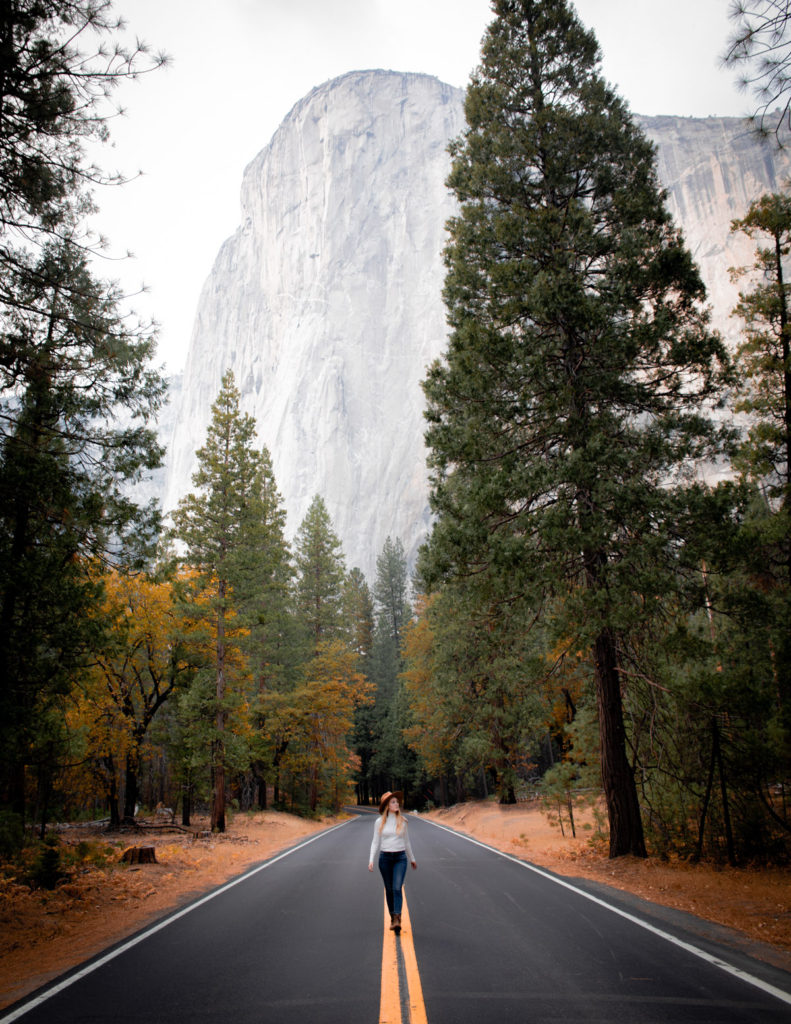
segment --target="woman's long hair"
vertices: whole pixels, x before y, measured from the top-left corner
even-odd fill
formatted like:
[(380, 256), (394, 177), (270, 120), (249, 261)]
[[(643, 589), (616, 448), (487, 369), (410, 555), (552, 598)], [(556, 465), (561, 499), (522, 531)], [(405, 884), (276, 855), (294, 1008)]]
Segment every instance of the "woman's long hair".
[[(399, 807), (399, 810), (395, 812), (396, 818), (396, 833), (399, 834), (406, 825), (406, 820)], [(389, 807), (385, 807), (385, 811), (381, 814), (378, 829), (380, 835), (386, 823), (387, 817), (390, 812)]]

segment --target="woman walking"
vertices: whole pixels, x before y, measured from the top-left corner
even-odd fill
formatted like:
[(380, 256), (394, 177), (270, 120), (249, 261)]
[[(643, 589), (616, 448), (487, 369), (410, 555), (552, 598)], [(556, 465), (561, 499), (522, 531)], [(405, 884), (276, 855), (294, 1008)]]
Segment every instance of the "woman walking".
[(378, 852), (378, 866), (383, 879), (387, 904), (391, 919), (390, 929), (400, 935), (403, 897), (402, 891), (408, 859), (413, 869), (417, 869), (408, 834), (408, 824), (405, 816), (401, 812), (403, 797), (402, 791), (385, 793), (380, 800), (379, 809), (379, 818), (375, 824), (368, 865), (369, 871), (373, 871), (374, 860)]

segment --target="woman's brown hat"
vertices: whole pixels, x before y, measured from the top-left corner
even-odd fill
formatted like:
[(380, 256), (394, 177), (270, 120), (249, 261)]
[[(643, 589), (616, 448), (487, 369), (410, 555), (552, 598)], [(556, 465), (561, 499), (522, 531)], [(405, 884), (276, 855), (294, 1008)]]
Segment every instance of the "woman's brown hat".
[(382, 795), (379, 804), (379, 815), (385, 813), (390, 800), (394, 797), (398, 800), (400, 808), (403, 809), (403, 791), (388, 791)]

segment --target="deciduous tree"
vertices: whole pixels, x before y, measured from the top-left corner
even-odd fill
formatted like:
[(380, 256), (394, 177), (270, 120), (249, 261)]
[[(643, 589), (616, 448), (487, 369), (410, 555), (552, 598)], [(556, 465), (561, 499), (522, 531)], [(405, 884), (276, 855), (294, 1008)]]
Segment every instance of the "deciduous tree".
[(304, 665), (302, 682), (285, 701), (280, 701), (281, 715), (289, 740), (283, 763), (284, 770), (290, 772), (295, 782), (304, 785), (307, 792), (307, 805), (315, 813), (321, 803), (337, 811), (346, 800), (356, 766), (354, 757), (348, 745), (356, 707), (369, 699), (371, 687), (363, 675), (357, 671), (357, 655), (338, 639), (320, 642), (313, 657)]
[(151, 580), (140, 574), (132, 575), (111, 569), (103, 577), (105, 600), (100, 612), (109, 626), (105, 641), (93, 653), (93, 662), (74, 692), (78, 713), (74, 725), (85, 729), (93, 758), (123, 767), (123, 810), (110, 816), (132, 821), (139, 796), (139, 780), (145, 741), (153, 721), (165, 704), (193, 676), (195, 665), (188, 639), (170, 583)]

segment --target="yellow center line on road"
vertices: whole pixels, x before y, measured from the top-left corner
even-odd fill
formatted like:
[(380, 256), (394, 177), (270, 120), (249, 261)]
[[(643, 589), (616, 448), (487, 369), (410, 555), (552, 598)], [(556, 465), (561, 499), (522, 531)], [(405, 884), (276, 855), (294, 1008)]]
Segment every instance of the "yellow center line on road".
[(379, 1024), (427, 1024), (427, 1020), (406, 898), (404, 895), (402, 911), (402, 930), (399, 937), (390, 928), (390, 918), (386, 903), (384, 907), (384, 926)]

